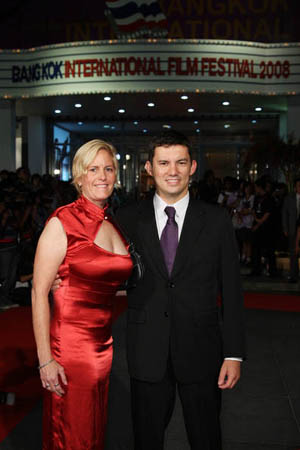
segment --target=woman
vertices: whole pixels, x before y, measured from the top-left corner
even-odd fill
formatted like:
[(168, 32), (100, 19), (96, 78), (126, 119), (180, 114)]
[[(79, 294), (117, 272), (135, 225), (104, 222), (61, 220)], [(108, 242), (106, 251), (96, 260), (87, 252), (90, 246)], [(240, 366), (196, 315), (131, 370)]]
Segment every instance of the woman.
[(247, 181), (244, 185), (244, 190), (237, 206), (235, 215), (233, 217), (233, 223), (235, 218), (236, 227), (235, 225), (237, 238), (239, 244), (240, 252), (240, 258), (242, 263), (249, 265), (251, 261), (251, 242), (252, 234), (251, 229), (253, 224), (254, 218), (252, 212), (254, 202), (253, 185)]
[[(34, 331), (37, 345), (41, 382), (46, 391), (44, 406), (44, 419), (43, 450), (69, 449), (76, 450), (103, 450), (106, 418), (108, 387), (112, 358), (112, 344), (111, 329), (113, 306), (117, 289), (130, 275), (132, 264), (127, 245), (119, 232), (115, 229), (106, 213), (107, 200), (112, 193), (116, 179), (117, 165), (114, 148), (109, 144), (100, 140), (93, 140), (82, 146), (76, 153), (73, 163), (73, 182), (81, 195), (75, 202), (57, 209), (50, 217), (39, 240), (35, 258), (32, 298)], [(54, 292), (52, 311), (49, 306), (48, 293), (57, 272), (62, 280), (60, 287)]]

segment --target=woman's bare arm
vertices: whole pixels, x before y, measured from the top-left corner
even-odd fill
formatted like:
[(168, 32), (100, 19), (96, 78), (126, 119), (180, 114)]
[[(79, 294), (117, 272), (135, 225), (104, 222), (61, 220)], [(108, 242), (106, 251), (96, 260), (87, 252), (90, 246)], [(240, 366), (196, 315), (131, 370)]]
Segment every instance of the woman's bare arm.
[[(41, 366), (52, 360), (53, 356), (51, 355), (49, 329), (50, 323), (50, 313), (48, 295), (53, 281), (66, 254), (67, 244), (67, 237), (60, 221), (54, 217), (47, 224), (39, 240), (35, 257), (32, 294), (32, 303), (33, 325), (38, 354), (39, 362)], [(52, 391), (64, 393), (60, 385), (54, 387), (58, 382), (58, 374), (60, 374), (63, 382), (66, 381), (64, 373), (62, 373), (63, 369), (54, 360), (40, 370), (42, 383), (45, 388), (49, 384)]]

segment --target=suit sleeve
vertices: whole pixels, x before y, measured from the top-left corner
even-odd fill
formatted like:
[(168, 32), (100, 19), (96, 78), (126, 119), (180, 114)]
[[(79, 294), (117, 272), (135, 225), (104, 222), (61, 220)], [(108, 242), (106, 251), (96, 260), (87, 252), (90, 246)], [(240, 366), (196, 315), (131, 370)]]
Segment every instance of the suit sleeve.
[(223, 329), (223, 350), (225, 358), (232, 357), (236, 357), (245, 358), (245, 341), (244, 318), (244, 305), (240, 274), (240, 270), (237, 245), (235, 234), (229, 215), (225, 212), (221, 246), (221, 285), (222, 307)]

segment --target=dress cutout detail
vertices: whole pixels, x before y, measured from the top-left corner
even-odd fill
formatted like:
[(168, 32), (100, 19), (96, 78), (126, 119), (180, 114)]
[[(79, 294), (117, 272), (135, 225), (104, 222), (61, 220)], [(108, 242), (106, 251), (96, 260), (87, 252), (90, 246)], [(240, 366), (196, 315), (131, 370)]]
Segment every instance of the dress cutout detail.
[[(82, 196), (77, 201), (56, 210), (49, 218), (56, 217), (61, 221), (67, 236), (68, 243), (66, 256), (58, 271), (63, 282), (54, 294), (50, 331), (51, 350), (54, 357), (65, 369), (68, 385), (63, 387), (66, 394), (61, 398), (45, 389), (43, 421), (43, 450), (104, 450), (104, 441), (107, 413), (107, 404), (109, 380), (113, 353), (111, 332), (113, 309), (113, 303), (118, 300), (115, 295), (119, 285), (129, 277), (132, 269), (132, 262), (129, 254), (123, 255), (110, 252), (96, 245), (94, 241), (106, 214), (106, 208), (102, 209)], [(127, 249), (128, 245), (121, 236)]]

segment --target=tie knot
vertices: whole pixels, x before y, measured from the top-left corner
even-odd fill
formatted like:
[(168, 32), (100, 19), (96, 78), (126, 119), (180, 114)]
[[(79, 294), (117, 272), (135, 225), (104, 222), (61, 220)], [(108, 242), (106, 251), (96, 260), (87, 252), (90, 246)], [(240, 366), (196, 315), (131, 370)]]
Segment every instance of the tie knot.
[(168, 206), (164, 208), (166, 209), (164, 210), (170, 220), (175, 220), (176, 209), (173, 207)]

